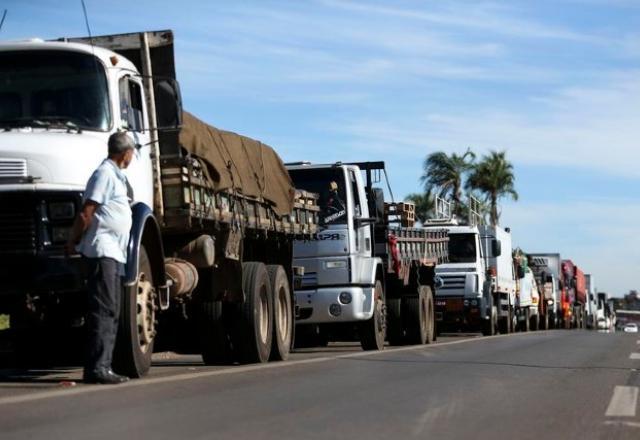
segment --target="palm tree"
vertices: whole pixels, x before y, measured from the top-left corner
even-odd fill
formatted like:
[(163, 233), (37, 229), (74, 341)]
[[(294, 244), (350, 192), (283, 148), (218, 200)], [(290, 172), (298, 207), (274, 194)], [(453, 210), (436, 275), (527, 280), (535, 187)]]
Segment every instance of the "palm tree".
[(497, 225), (499, 221), (498, 200), (509, 195), (514, 200), (518, 200), (518, 195), (514, 187), (515, 177), (513, 171), (513, 166), (506, 158), (506, 152), (490, 151), (488, 155), (483, 156), (482, 160), (475, 165), (468, 178), (466, 185), (468, 189), (479, 191), (485, 195), (490, 207), (490, 224)]
[(424, 224), (428, 219), (434, 218), (434, 206), (435, 202), (433, 194), (429, 191), (424, 192), (426, 193), (413, 193), (406, 196), (404, 200), (414, 203), (416, 208), (416, 214), (417, 220)]
[(475, 158), (475, 155), (469, 148), (462, 156), (455, 153), (448, 155), (444, 152), (435, 152), (427, 156), (424, 161), (423, 168), (423, 173), (420, 179), (426, 191), (436, 192), (442, 197), (450, 197), (457, 209), (461, 201), (464, 175), (472, 169)]

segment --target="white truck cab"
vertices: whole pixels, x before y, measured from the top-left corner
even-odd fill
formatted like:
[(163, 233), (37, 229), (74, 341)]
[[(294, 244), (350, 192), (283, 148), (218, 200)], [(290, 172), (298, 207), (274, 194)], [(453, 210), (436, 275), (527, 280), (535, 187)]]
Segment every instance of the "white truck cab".
[(372, 227), (358, 220), (371, 218), (362, 174), (357, 166), (340, 164), (314, 165), (288, 165), (289, 174), (297, 187), (319, 194), (320, 218), (323, 228), (312, 241), (295, 241), (294, 246), (294, 265), (305, 267), (300, 287), (295, 294), (299, 312), (299, 322), (309, 324), (365, 321), (372, 318), (374, 311), (374, 291), (376, 276), (376, 268), (382, 266), (381, 259), (373, 255)]
[[(0, 85), (0, 164), (0, 176), (4, 183), (0, 188), (1, 193), (48, 191), (64, 199), (63, 192), (76, 193), (83, 190), (91, 173), (106, 156), (108, 135), (118, 130), (130, 130), (138, 147), (133, 161), (126, 173), (133, 188), (135, 200), (153, 207), (153, 184), (149, 124), (144, 104), (146, 98), (141, 76), (130, 61), (105, 49), (77, 43), (30, 41), (21, 43), (0, 44), (0, 57), (2, 61), (2, 81)], [(73, 216), (73, 208), (53, 210), (52, 214)], [(50, 239), (56, 244), (61, 236), (60, 232)], [(68, 203), (60, 200), (55, 203)]]
[(462, 329), (470, 331), (481, 331), (485, 334), (494, 334), (499, 329), (503, 332), (512, 331), (515, 325), (516, 284), (511, 254), (511, 235), (509, 230), (483, 224), (469, 225), (445, 224), (438, 219), (426, 224), (427, 229), (445, 227), (449, 237), (449, 263), (440, 264), (436, 269), (437, 282), (441, 287), (436, 288), (436, 318), (443, 329)]

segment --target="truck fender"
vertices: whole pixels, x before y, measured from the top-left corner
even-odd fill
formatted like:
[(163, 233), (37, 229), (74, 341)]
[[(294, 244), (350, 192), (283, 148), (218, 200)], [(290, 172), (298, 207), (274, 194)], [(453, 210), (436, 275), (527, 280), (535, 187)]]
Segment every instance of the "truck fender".
[(167, 284), (164, 262), (164, 253), (162, 240), (159, 225), (150, 207), (142, 203), (137, 203), (132, 206), (132, 226), (128, 245), (127, 262), (125, 266), (125, 273), (124, 284), (128, 286), (132, 285), (137, 282), (138, 276), (139, 250), (142, 244), (144, 245), (150, 262), (153, 274), (153, 282), (159, 294), (159, 303), (162, 310), (166, 310), (169, 306), (169, 288)]
[(358, 278), (353, 281), (358, 284), (374, 287), (377, 280), (380, 280), (384, 288), (385, 283), (384, 272), (382, 262), (379, 258), (368, 258), (365, 264), (363, 264)]

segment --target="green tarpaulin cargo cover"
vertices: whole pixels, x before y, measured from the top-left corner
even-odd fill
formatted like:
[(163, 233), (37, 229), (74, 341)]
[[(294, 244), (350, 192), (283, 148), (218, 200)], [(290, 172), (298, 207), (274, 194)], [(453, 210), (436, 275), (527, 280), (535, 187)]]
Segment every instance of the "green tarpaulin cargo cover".
[(295, 192), (293, 184), (283, 163), (273, 148), (256, 140), (231, 132), (220, 130), (203, 122), (187, 112), (183, 112), (183, 122), (178, 141), (188, 152), (205, 160), (210, 164), (216, 191), (236, 191), (246, 196), (263, 199), (271, 203), (276, 214), (282, 216), (292, 212)]

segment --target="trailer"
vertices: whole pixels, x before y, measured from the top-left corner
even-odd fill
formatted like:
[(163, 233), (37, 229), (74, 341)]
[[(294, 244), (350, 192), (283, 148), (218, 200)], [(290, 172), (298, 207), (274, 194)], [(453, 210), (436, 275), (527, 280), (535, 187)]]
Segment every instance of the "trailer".
[(175, 70), (171, 30), (91, 37), (0, 44), (0, 103), (0, 206), (0, 313), (9, 313), (14, 347), (19, 354), (40, 354), (71, 343), (66, 332), (83, 331), (87, 275), (79, 254), (66, 258), (63, 249), (75, 215), (80, 210), (83, 190), (90, 174), (106, 156), (107, 138), (115, 131), (127, 131), (137, 143), (135, 158), (126, 172), (134, 194), (133, 216), (114, 363), (115, 370), (132, 377), (142, 376), (149, 370), (154, 349), (201, 353), (205, 364), (265, 362), (271, 359), (287, 359), (293, 336), (295, 305), (292, 293), (294, 280), (302, 274), (293, 264), (293, 240), (309, 239), (317, 232), (318, 216), (317, 195), (295, 189), (282, 162), (273, 148), (247, 137), (213, 128), (183, 110)]
[(304, 276), (300, 285), (295, 291), (298, 306), (297, 333), (301, 336), (305, 334), (320, 335), (323, 344), (332, 339), (348, 338), (355, 333), (364, 350), (382, 350), (386, 339), (393, 345), (412, 343), (423, 344), (432, 342), (436, 335), (434, 315), (435, 267), (448, 259), (448, 238), (445, 230), (428, 230), (414, 227), (415, 206), (405, 203), (385, 203), (383, 190), (375, 186), (386, 173), (384, 162), (314, 164), (303, 162), (288, 165), (289, 172), (296, 186), (319, 195), (321, 229), (312, 241), (296, 241), (294, 248), (294, 260), (296, 265), (304, 267)]
[(552, 253), (528, 253), (528, 265), (531, 269), (539, 289), (541, 299), (539, 305), (540, 323), (541, 329), (551, 329), (559, 327), (562, 319), (561, 304), (562, 290), (560, 286), (560, 254)]
[(562, 299), (562, 306), (564, 313), (564, 324), (565, 328), (577, 328), (582, 329), (586, 328), (587, 316), (586, 305), (587, 307), (587, 299), (586, 280), (583, 271), (571, 260), (563, 260), (561, 264), (562, 276), (562, 283), (564, 295)]

